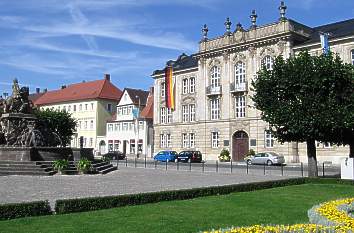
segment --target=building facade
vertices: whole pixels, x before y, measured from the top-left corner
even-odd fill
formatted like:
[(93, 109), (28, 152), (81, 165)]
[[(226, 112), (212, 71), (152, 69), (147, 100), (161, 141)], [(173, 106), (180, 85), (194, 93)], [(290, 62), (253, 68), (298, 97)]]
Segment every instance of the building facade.
[(80, 137), (83, 137), (83, 146), (89, 148), (93, 148), (97, 151), (106, 146), (104, 141), (98, 139), (106, 135), (106, 121), (112, 118), (112, 115), (115, 114), (117, 104), (120, 99), (122, 92), (119, 88), (115, 87), (110, 81), (110, 75), (106, 74), (104, 79), (94, 81), (78, 83), (65, 86), (58, 90), (48, 91), (46, 92), (33, 103), (42, 109), (54, 109), (69, 112), (74, 119), (76, 119), (77, 123), (76, 131), (72, 139), (71, 144), (72, 147), (80, 147)]
[[(251, 15), (251, 26), (246, 30), (241, 24), (237, 24), (235, 30), (231, 32), (231, 23), (228, 17), (225, 23), (225, 34), (213, 39), (208, 39), (208, 29), (205, 24), (202, 30), (203, 37), (199, 44), (199, 51), (191, 57), (183, 54), (174, 61), (168, 61), (166, 65), (173, 67), (173, 71), (176, 100), (176, 107), (173, 112), (166, 108), (165, 99), (164, 69), (153, 71), (155, 92), (154, 99), (154, 113), (155, 151), (170, 149), (179, 151), (189, 149), (201, 150), (205, 160), (213, 160), (217, 158), (223, 148), (229, 149), (234, 161), (242, 160), (247, 152), (251, 149), (257, 152), (268, 151), (277, 152), (285, 156), (287, 162), (307, 162), (306, 144), (294, 142), (281, 144), (273, 136), (269, 130), (269, 125), (260, 119), (260, 113), (254, 106), (250, 97), (253, 95), (250, 85), (251, 81), (257, 77), (257, 73), (263, 65), (268, 69), (272, 69), (274, 59), (281, 54), (285, 59), (306, 49), (313, 55), (321, 54), (320, 33), (328, 33), (331, 51), (338, 54), (346, 63), (354, 63), (354, 19), (312, 28), (285, 17), (286, 6), (282, 3), (280, 7), (280, 17), (276, 22), (261, 26), (257, 26), (257, 16), (254, 10)], [(327, 143), (317, 143), (318, 161), (329, 161), (338, 164), (342, 158), (348, 156), (348, 148), (331, 145)]]
[(149, 158), (152, 154), (153, 145), (152, 140), (153, 138), (152, 133), (153, 125), (152, 121), (153, 115), (153, 89), (149, 91), (127, 88), (126, 87), (123, 91), (122, 97), (116, 107), (116, 115), (113, 116), (113, 119), (107, 122), (106, 144), (108, 145), (105, 152), (112, 151), (120, 151), (133, 156), (143, 156), (147, 155)]

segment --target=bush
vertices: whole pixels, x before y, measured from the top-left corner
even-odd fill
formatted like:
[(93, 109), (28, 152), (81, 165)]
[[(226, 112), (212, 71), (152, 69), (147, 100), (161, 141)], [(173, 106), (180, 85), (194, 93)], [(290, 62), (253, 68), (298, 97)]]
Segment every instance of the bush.
[(296, 179), (292, 179), (245, 184), (238, 184), (232, 185), (211, 187), (188, 189), (189, 190), (166, 191), (146, 193), (122, 195), (118, 196), (95, 197), (89, 198), (58, 200), (56, 202), (55, 210), (57, 214), (63, 214), (68, 213), (88, 211), (134, 205), (138, 205), (163, 201), (180, 200), (190, 199), (205, 196), (228, 194), (234, 192), (244, 192), (291, 185), (302, 184), (306, 182), (306, 178), (298, 178)]
[(255, 155), (255, 151), (252, 149), (250, 149), (246, 155), (246, 157), (250, 156), (254, 156)]
[(87, 160), (89, 159), (84, 158), (83, 159), (79, 159), (81, 160), (77, 163), (77, 168), (79, 172), (86, 173), (92, 168), (92, 164), (91, 161)]
[(53, 162), (53, 166), (54, 170), (61, 172), (65, 170), (68, 167), (69, 163), (67, 160), (63, 159), (61, 160), (56, 160)]
[(224, 148), (220, 153), (219, 157), (218, 157), (221, 162), (227, 162), (231, 160), (230, 153), (227, 149)]
[(38, 201), (34, 202), (22, 203), (4, 204), (0, 205), (0, 220), (5, 220), (23, 217), (35, 216), (48, 215), (52, 214), (49, 203), (48, 201)]

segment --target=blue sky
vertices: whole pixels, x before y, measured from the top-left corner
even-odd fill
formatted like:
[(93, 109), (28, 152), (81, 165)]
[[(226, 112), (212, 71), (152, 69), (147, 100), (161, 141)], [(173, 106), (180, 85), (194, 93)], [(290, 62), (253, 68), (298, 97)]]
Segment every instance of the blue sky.
[[(248, 28), (250, 24), (249, 16), (252, 9), (256, 9), (258, 16), (258, 25), (276, 21), (279, 17), (278, 8), (280, 1), (275, 0), (134, 0), (0, 0), (0, 95), (4, 92), (10, 92), (13, 78), (18, 78), (21, 85), (29, 86), (32, 92), (36, 87), (52, 89), (56, 89), (63, 85), (77, 82), (101, 79), (104, 73), (110, 73), (112, 82), (120, 88), (129, 87), (146, 89), (154, 83), (150, 76), (153, 70), (163, 68), (167, 60), (174, 59), (183, 52), (190, 54), (197, 52), (198, 42), (201, 38), (201, 27), (205, 22), (209, 28), (209, 37), (215, 37), (224, 33), (224, 23), (226, 16), (231, 18), (233, 30), (237, 22), (241, 22), (244, 27)], [(316, 26), (346, 19), (354, 18), (354, 0), (289, 0), (285, 2), (288, 7), (287, 17), (310, 26)]]

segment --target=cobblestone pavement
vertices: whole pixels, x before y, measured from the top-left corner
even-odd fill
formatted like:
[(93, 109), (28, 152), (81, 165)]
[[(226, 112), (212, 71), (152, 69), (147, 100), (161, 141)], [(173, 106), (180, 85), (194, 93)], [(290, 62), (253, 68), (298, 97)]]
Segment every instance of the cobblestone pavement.
[(56, 200), (63, 199), (84, 197), (103, 196), (157, 191), (168, 190), (186, 189), (191, 188), (255, 182), (271, 180), (278, 180), (288, 178), (284, 176), (246, 174), (237, 172), (232, 174), (214, 173), (207, 172), (203, 173), (199, 172), (179, 171), (166, 170), (156, 169), (131, 168), (122, 167), (118, 170), (105, 175), (73, 175), (35, 176), (0, 176), (0, 203), (12, 203), (25, 202), (39, 200), (49, 200), (53, 208)]

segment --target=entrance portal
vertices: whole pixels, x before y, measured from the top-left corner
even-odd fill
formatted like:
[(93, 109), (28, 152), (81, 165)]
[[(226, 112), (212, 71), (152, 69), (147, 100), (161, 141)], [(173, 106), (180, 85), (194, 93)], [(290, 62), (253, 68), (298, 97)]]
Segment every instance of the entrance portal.
[(232, 138), (232, 157), (233, 161), (239, 161), (243, 160), (245, 156), (248, 153), (249, 149), (249, 138), (247, 133), (243, 131), (236, 131)]

